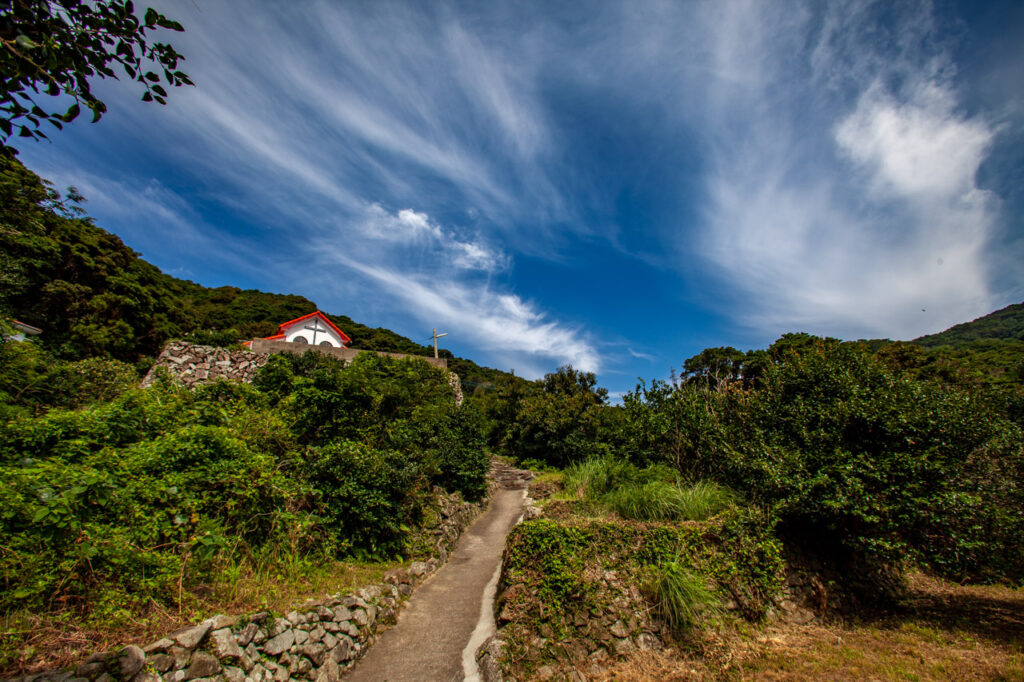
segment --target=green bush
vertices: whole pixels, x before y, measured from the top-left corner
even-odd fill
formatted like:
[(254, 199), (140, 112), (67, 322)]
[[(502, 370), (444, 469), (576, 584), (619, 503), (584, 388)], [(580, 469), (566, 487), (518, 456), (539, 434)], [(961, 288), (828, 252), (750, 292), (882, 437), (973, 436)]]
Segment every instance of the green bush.
[(401, 553), (409, 526), (419, 520), (424, 500), (423, 473), (417, 463), (395, 451), (375, 449), (358, 442), (345, 441), (307, 450), (302, 465), (303, 471), (317, 492), (316, 505), (323, 524), (339, 542), (339, 548), (349, 549), (362, 556), (383, 557)]

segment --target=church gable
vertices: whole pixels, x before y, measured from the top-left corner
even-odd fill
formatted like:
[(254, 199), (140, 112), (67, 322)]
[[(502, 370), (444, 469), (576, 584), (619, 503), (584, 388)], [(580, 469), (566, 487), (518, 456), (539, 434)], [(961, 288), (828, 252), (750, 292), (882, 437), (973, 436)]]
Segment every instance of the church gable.
[(327, 318), (320, 310), (281, 324), (275, 335), (267, 338), (267, 340), (278, 340), (292, 343), (322, 346), (344, 347), (351, 343), (351, 339)]

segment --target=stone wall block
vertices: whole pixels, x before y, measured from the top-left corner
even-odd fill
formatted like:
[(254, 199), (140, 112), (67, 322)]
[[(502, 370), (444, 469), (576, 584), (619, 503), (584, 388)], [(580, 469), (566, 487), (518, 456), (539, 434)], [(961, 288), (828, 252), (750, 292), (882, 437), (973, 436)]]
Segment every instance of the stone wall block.
[(192, 650), (196, 648), (210, 630), (210, 623), (207, 622), (193, 627), (184, 629), (172, 634), (170, 638), (180, 646), (185, 649)]
[(135, 676), (142, 668), (146, 660), (146, 655), (140, 647), (133, 645), (129, 645), (121, 650), (118, 654), (117, 659), (117, 668), (120, 674), (121, 679), (128, 680)]
[(246, 647), (252, 642), (259, 629), (258, 625), (254, 622), (249, 622), (236, 637), (237, 644), (241, 647)]
[(191, 663), (186, 673), (185, 680), (209, 677), (222, 671), (222, 667), (220, 661), (212, 654), (205, 652), (197, 652), (193, 655)]
[(262, 647), (263, 653), (272, 656), (276, 656), (288, 650), (295, 643), (295, 635), (293, 630), (287, 629), (280, 634), (267, 641)]
[(225, 627), (211, 632), (209, 636), (211, 652), (221, 661), (234, 662), (240, 661), (243, 655), (242, 651), (239, 647), (234, 635), (229, 628)]

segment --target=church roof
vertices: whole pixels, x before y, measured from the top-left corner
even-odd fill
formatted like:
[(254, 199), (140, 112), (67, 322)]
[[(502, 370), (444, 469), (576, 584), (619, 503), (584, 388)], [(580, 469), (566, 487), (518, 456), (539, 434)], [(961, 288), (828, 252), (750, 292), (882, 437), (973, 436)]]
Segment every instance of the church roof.
[(267, 340), (278, 340), (283, 339), (286, 330), (294, 325), (311, 319), (315, 317), (321, 320), (333, 331), (339, 336), (343, 343), (347, 345), (351, 343), (351, 339), (343, 332), (321, 311), (318, 310), (295, 319), (279, 324), (277, 332), (274, 336), (266, 337)]
[(27, 335), (37, 335), (42, 333), (42, 329), (33, 326), (12, 318), (11, 323), (16, 329)]

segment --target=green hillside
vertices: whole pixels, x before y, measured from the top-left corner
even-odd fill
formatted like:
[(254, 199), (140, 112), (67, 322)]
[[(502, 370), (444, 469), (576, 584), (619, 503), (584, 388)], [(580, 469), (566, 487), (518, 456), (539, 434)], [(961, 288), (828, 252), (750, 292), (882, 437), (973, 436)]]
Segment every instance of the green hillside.
[[(73, 195), (63, 199), (50, 185), (15, 160), (0, 156), (0, 313), (46, 328), (40, 339), (50, 353), (62, 359), (109, 357), (133, 363), (154, 357), (169, 338), (185, 338), (221, 345), (272, 334), (279, 323), (316, 310), (319, 306), (305, 297), (226, 287), (211, 288), (167, 275), (140, 257), (117, 237), (98, 226), (79, 209)], [(329, 315), (351, 337), (353, 348), (427, 355), (433, 350), (387, 329), (369, 327), (342, 315)], [(504, 373), (442, 351), (452, 369), (471, 387), (496, 381)]]
[(1011, 305), (969, 322), (958, 324), (942, 332), (916, 338), (913, 342), (928, 348), (947, 346), (958, 348), (975, 341), (996, 339), (1011, 340), (1024, 342), (1024, 303)]

